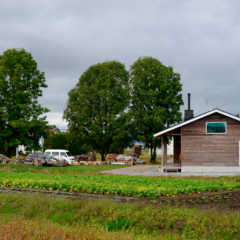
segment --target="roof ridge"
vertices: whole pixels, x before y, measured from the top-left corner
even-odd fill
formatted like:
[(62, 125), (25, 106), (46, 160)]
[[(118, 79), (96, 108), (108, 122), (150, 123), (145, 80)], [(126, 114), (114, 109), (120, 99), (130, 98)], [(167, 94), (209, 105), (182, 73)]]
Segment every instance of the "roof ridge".
[(184, 121), (166, 129), (159, 132), (155, 134), (154, 133), (154, 137), (157, 137), (162, 135), (170, 131), (174, 130), (178, 128), (189, 124), (193, 122), (208, 116), (215, 113), (218, 113), (233, 119), (239, 121), (240, 123), (240, 118), (232, 114), (218, 108), (215, 108), (211, 110), (204, 113), (198, 115), (193, 118), (190, 119), (186, 121)]

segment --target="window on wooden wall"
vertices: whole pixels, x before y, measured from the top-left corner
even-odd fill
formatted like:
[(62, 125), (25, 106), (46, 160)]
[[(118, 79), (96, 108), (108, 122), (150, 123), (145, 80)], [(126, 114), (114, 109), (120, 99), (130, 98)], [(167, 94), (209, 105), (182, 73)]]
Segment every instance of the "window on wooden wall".
[(227, 125), (226, 122), (207, 122), (206, 125), (206, 133), (209, 134), (222, 134), (226, 133), (227, 129)]

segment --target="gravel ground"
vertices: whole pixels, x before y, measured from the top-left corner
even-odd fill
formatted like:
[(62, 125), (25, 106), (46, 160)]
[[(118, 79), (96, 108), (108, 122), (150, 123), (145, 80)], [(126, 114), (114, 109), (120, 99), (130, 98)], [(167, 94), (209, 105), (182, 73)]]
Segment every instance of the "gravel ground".
[(190, 167), (182, 168), (182, 172), (170, 173), (163, 173), (161, 170), (161, 165), (136, 165), (138, 166), (133, 166), (125, 168), (110, 170), (104, 171), (100, 173), (107, 174), (119, 175), (136, 176), (173, 176), (177, 177), (186, 176), (208, 176), (212, 177), (227, 176), (240, 176), (240, 168), (238, 167), (223, 167), (219, 168), (215, 167)]
[(137, 166), (132, 166), (130, 167), (117, 169), (104, 171), (100, 173), (107, 174), (120, 175), (137, 176), (158, 176), (161, 174), (159, 170), (160, 166), (158, 165), (135, 165)]

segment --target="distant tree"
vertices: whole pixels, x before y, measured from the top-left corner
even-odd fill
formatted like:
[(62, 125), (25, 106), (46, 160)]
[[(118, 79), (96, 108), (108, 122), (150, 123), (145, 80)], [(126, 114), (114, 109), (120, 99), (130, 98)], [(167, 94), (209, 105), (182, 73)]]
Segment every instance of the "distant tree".
[(69, 133), (64, 132), (56, 133), (50, 131), (45, 139), (44, 146), (45, 149), (65, 149), (69, 150)]
[(20, 143), (34, 148), (38, 147), (38, 141), (40, 137), (45, 134), (46, 124), (46, 118), (42, 115), (48, 111), (45, 107), (44, 109), (38, 102), (38, 98), (42, 95), (42, 88), (48, 87), (46, 86), (44, 74), (38, 70), (36, 61), (33, 59), (32, 55), (23, 49), (19, 50), (11, 49), (4, 52), (0, 57), (0, 142), (1, 140), (0, 148), (0, 152), (9, 155), (15, 154), (15, 149)]
[(129, 135), (127, 125), (127, 116), (126, 109), (129, 103), (129, 96), (128, 73), (123, 64), (115, 61), (110, 62), (105, 62), (91, 66), (87, 71), (82, 74), (76, 87), (69, 92), (69, 98), (64, 117), (68, 121), (70, 133), (84, 140), (85, 144), (101, 154), (102, 161), (104, 160), (106, 154), (115, 149), (118, 149), (128, 145), (129, 141)]
[(86, 154), (91, 150), (92, 150), (92, 147), (84, 140), (83, 136), (80, 135), (76, 133), (69, 133), (68, 144), (69, 148), (68, 149), (73, 155)]
[(44, 142), (44, 149), (64, 149), (68, 150), (74, 155), (82, 154), (87, 153), (90, 149), (91, 151), (91, 147), (87, 145), (86, 144), (78, 135), (77, 137), (73, 134), (68, 133), (70, 132), (56, 132), (50, 131), (53, 129), (51, 128), (50, 128)]
[(156, 59), (149, 57), (139, 58), (131, 67), (130, 72), (131, 96), (131, 103), (130, 110), (134, 125), (134, 129), (136, 134), (136, 139), (144, 142), (151, 150), (151, 160), (153, 163), (156, 159), (156, 148), (161, 144), (160, 140), (153, 137), (153, 134), (168, 127), (169, 125), (181, 121), (181, 116), (180, 107), (183, 103), (181, 91), (182, 91), (182, 86), (180, 82), (180, 75), (174, 72), (172, 67), (166, 66)]

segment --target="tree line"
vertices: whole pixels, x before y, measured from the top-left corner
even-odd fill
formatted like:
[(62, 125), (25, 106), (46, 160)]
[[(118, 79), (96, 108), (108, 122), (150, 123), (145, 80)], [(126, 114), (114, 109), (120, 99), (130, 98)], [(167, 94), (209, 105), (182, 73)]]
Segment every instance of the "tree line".
[(120, 153), (135, 140), (144, 142), (146, 147), (151, 148), (151, 162), (156, 160), (156, 148), (161, 145), (160, 139), (153, 138), (153, 134), (181, 120), (180, 107), (183, 103), (182, 96), (182, 85), (180, 81), (180, 74), (174, 72), (172, 67), (163, 65), (158, 59), (150, 57), (140, 58), (130, 66), (129, 72), (124, 65), (117, 61), (110, 61), (96, 64), (89, 67), (80, 77), (75, 87), (69, 92), (67, 106), (64, 112), (64, 117), (68, 123), (68, 132), (60, 134), (47, 133), (47, 122), (44, 116), (48, 109), (44, 108), (38, 103), (38, 99), (42, 94), (42, 89), (46, 87), (44, 74), (37, 69), (37, 64), (28, 51), (11, 49), (4, 52), (0, 57), (0, 139), (4, 142), (0, 146), (0, 152), (11, 153), (17, 144), (25, 144), (35, 148), (40, 135), (46, 136), (46, 142), (45, 147), (56, 146), (64, 142), (64, 146), (75, 154), (94, 150), (101, 154), (103, 161), (107, 153)]
[(66, 109), (64, 113), (64, 118), (68, 121), (68, 125), (70, 133), (77, 138), (82, 140), (89, 146), (101, 154), (102, 160), (104, 160), (106, 154), (112, 152), (120, 152), (134, 140), (139, 140), (144, 142), (146, 146), (151, 149), (151, 161), (155, 161), (156, 157), (156, 148), (161, 144), (160, 140), (153, 137), (153, 134), (181, 120), (181, 116), (180, 107), (183, 103), (181, 91), (182, 87), (179, 74), (174, 72), (172, 67), (163, 65), (159, 60), (151, 57), (140, 58), (131, 66), (128, 72), (122, 63), (115, 61), (101, 63), (91, 66), (81, 75), (77, 84), (69, 93), (69, 98)]

